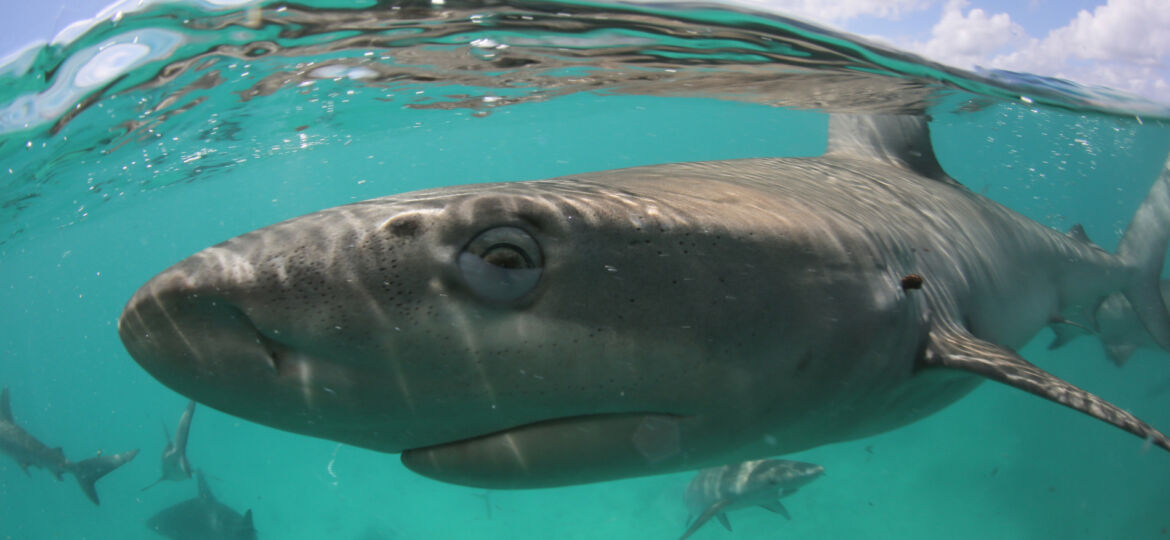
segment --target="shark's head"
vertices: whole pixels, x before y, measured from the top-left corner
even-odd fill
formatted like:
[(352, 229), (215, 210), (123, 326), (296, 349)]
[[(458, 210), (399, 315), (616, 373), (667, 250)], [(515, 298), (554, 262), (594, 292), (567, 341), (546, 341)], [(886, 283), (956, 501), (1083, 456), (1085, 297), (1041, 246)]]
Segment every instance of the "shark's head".
[[(788, 450), (783, 436), (761, 436), (760, 417), (799, 426), (806, 418), (816, 437), (832, 438), (822, 419), (803, 414), (802, 406), (846, 392), (834, 379), (839, 361), (853, 358), (855, 344), (829, 339), (829, 321), (848, 327), (856, 304), (825, 314), (822, 293), (807, 284), (820, 278), (798, 264), (800, 275), (783, 278), (782, 256), (716, 212), (678, 213), (632, 194), (585, 183), (550, 181), (434, 190), (333, 208), (242, 235), (185, 259), (146, 283), (127, 304), (118, 328), (131, 356), (165, 385), (210, 406), (270, 426), (388, 452), (401, 452), (408, 467), (440, 480), (491, 487), (528, 487), (579, 483), (698, 467)], [(898, 323), (886, 316), (857, 325), (860, 343), (914, 341), (896, 330)], [(781, 314), (776, 294), (793, 300)], [(850, 295), (849, 284), (837, 286), (833, 294)], [(897, 300), (861, 296), (893, 306)]]
[(759, 461), (757, 466), (752, 469), (751, 476), (761, 485), (767, 485), (781, 488), (782, 493), (787, 494), (792, 492), (820, 477), (824, 472), (824, 467), (816, 464), (795, 461), (770, 459)]

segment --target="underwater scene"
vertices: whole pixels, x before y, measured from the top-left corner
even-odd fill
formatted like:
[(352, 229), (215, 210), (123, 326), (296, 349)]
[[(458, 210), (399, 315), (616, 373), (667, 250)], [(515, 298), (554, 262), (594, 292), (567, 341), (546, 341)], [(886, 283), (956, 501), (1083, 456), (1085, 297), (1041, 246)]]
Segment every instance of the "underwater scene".
[(118, 6), (0, 64), (0, 454), (0, 539), (547, 539), (1170, 538), (1170, 424), (1170, 323), (1159, 287), (1170, 231), (1170, 108), (1106, 89), (1005, 71), (966, 72), (784, 16), (713, 4), (442, 0), (441, 1), (165, 2)]

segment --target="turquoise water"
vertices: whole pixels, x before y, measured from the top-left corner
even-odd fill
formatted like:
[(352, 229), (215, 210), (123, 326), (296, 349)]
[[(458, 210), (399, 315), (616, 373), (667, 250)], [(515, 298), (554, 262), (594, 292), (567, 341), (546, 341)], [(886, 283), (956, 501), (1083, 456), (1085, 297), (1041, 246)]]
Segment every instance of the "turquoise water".
[[(172, 431), (186, 400), (150, 378), (124, 352), (115, 329), (122, 306), (137, 287), (163, 268), (203, 247), (280, 220), (338, 204), (427, 187), (473, 182), (521, 180), (652, 163), (765, 156), (815, 156), (824, 150), (826, 110), (928, 112), (940, 161), (958, 181), (1040, 222), (1063, 230), (1079, 222), (1100, 245), (1112, 249), (1170, 150), (1166, 108), (1097, 90), (997, 74), (962, 73), (801, 25), (737, 12), (538, 3), (417, 5), (395, 10), (340, 2), (210, 11), (198, 4), (166, 5), (99, 23), (72, 42), (32, 50), (0, 70), (0, 307), (0, 383), (10, 388), (16, 421), (50, 446), (61, 445), (70, 459), (140, 447), (142, 455), (98, 483), (102, 506), (91, 506), (69, 478), (60, 484), (38, 469), (26, 477), (12, 461), (0, 457), (0, 538), (153, 538), (142, 522), (159, 510), (195, 495), (194, 481), (138, 490), (157, 478), (162, 422)], [(826, 466), (827, 475), (785, 500), (793, 521), (756, 509), (731, 513), (734, 534), (710, 524), (694, 538), (1163, 538), (1170, 523), (1170, 457), (1103, 423), (1010, 388), (988, 383), (943, 412), (892, 433), (785, 456)], [(490, 492), (438, 483), (409, 473), (395, 457), (274, 430), (201, 407), (193, 423), (189, 455), (221, 500), (240, 511), (252, 508), (260, 538), (675, 538), (684, 530), (686, 473), (548, 490)], [(1110, 364), (1091, 337), (1050, 352), (1046, 330), (1021, 352), (1025, 358), (1136, 413), (1155, 427), (1170, 428), (1170, 363), (1164, 352), (1142, 350), (1121, 370)]]

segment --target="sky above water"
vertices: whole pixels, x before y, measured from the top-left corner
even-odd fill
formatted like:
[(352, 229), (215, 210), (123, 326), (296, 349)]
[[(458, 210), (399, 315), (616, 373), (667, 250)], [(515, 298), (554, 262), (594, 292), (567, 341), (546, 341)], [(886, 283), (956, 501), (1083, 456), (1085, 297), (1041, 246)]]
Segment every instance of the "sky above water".
[[(962, 68), (982, 67), (1027, 72), (1128, 91), (1164, 103), (1170, 103), (1170, 30), (1170, 2), (1162, 0), (738, 0), (742, 4), (778, 12), (825, 24)], [(15, 52), (38, 40), (50, 40), (73, 22), (93, 17), (111, 4), (106, 0), (80, 0), (32, 2), (25, 0), (0, 0), (5, 17), (0, 17), (0, 58)], [(209, 0), (209, 3), (236, 3), (240, 0)]]

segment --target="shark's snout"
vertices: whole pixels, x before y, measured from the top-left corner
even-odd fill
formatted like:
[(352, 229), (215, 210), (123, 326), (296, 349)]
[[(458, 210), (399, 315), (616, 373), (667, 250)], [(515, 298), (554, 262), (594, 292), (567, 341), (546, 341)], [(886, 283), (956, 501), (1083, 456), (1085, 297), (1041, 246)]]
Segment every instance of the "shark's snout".
[(285, 349), (259, 331), (253, 320), (214, 283), (200, 282), (187, 265), (180, 264), (158, 275), (143, 286), (126, 305), (118, 324), (119, 334), (128, 352), (144, 369), (168, 386), (183, 394), (209, 399), (214, 406), (226, 408), (230, 403), (215, 403), (216, 398), (230, 399), (231, 393), (207, 391), (211, 387), (230, 386), (234, 390), (254, 395), (266, 392), (277, 373)]
[[(383, 376), (361, 371), (362, 366), (339, 351), (336, 356), (316, 356), (282, 339), (296, 334), (274, 325), (269, 314), (250, 315), (248, 304), (232, 297), (233, 290), (252, 285), (238, 282), (220, 283), (198, 280), (189, 260), (162, 273), (143, 286), (126, 305), (119, 323), (119, 333), (128, 352), (146, 371), (172, 389), (217, 409), (289, 431), (335, 438), (351, 444), (389, 451), (401, 451), (393, 438), (386, 437), (391, 416), (402, 418), (400, 404), (392, 403), (370, 382)], [(360, 407), (363, 400), (377, 407)], [(387, 430), (367, 427), (388, 426)]]

